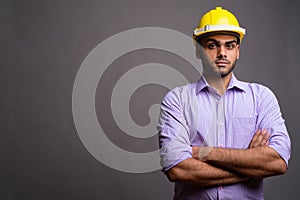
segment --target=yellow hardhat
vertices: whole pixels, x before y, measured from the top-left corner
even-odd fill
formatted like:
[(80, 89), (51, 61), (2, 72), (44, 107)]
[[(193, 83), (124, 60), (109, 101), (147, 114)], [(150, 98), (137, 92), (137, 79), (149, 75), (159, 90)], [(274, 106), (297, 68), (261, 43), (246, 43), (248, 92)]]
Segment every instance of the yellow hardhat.
[(211, 10), (202, 16), (198, 26), (194, 31), (193, 35), (195, 39), (202, 38), (200, 37), (205, 36), (209, 34), (213, 34), (216, 32), (228, 32), (233, 34), (237, 36), (239, 40), (238, 42), (242, 41), (243, 36), (244, 37), (246, 30), (240, 27), (238, 21), (234, 15), (230, 12), (220, 7), (216, 7), (216, 9)]

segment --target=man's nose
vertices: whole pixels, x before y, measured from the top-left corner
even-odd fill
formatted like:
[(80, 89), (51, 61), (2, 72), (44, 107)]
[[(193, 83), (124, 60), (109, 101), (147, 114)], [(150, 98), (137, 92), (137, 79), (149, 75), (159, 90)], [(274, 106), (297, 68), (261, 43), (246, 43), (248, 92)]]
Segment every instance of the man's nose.
[(227, 57), (226, 54), (226, 49), (224, 45), (220, 45), (218, 48), (217, 57), (220, 58), (226, 58)]

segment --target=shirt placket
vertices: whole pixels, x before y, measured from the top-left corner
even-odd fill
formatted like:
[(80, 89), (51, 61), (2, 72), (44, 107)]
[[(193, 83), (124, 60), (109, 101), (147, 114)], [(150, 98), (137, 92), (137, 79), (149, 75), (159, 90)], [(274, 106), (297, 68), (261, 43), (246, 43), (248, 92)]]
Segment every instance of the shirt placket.
[(216, 124), (217, 122), (216, 127), (217, 127), (216, 129), (218, 138), (217, 141), (217, 147), (223, 148), (224, 146), (225, 148), (225, 115), (224, 96), (220, 98), (217, 103), (216, 114), (216, 119), (217, 117)]

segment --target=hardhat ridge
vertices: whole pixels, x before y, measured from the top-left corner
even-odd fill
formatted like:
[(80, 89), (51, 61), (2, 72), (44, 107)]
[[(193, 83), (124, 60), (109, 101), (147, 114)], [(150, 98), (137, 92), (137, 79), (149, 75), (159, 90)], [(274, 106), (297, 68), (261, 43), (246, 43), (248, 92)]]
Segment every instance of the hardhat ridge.
[(193, 35), (195, 39), (198, 39), (204, 37), (204, 36), (214, 34), (218, 32), (225, 32), (232, 33), (237, 36), (240, 41), (242, 40), (246, 32), (246, 30), (245, 29), (240, 27), (239, 23), (236, 17), (230, 12), (227, 10), (221, 8), (223, 7), (217, 7), (214, 9), (209, 11), (203, 15), (199, 23), (197, 28), (194, 31)]

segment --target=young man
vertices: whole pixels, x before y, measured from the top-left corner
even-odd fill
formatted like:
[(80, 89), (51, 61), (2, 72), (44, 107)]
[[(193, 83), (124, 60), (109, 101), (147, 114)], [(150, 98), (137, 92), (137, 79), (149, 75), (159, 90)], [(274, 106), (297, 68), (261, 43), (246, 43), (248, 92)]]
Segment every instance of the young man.
[(269, 89), (261, 85), (253, 83), (241, 82), (234, 76), (233, 71), (240, 54), (240, 44), (245, 33), (244, 29), (239, 27), (239, 23), (233, 14), (222, 8), (218, 7), (204, 15), (201, 19), (198, 27), (194, 32), (194, 37), (197, 42), (197, 55), (203, 62), (203, 74), (198, 82), (174, 89), (166, 95), (161, 105), (160, 128), (159, 138), (160, 144), (161, 163), (163, 167), (163, 171), (168, 177), (170, 181), (175, 182), (175, 190), (174, 199), (263, 199), (263, 178), (282, 174), (286, 172), (290, 154), (290, 139), (275, 96)]

